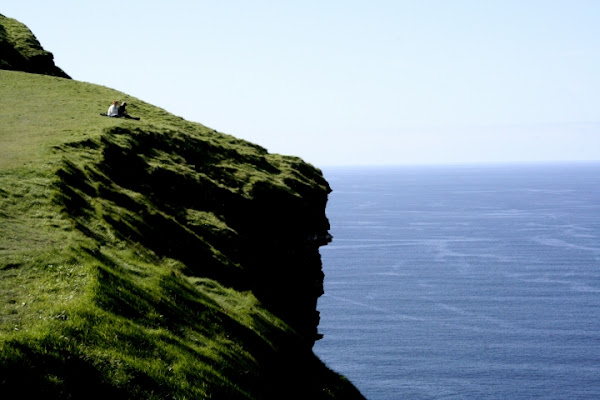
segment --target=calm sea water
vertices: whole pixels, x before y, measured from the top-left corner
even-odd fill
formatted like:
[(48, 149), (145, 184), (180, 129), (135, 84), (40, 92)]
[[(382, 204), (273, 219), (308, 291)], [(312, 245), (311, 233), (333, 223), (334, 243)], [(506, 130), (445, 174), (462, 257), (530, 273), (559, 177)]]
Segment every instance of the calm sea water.
[(325, 174), (333, 189), (327, 210), (334, 242), (321, 249), (325, 279), (325, 294), (318, 303), (321, 314), (320, 332), (326, 336), (315, 345), (315, 352), (328, 366), (350, 378), (368, 399), (599, 399), (600, 391), (600, 164), (540, 165), (326, 169)]

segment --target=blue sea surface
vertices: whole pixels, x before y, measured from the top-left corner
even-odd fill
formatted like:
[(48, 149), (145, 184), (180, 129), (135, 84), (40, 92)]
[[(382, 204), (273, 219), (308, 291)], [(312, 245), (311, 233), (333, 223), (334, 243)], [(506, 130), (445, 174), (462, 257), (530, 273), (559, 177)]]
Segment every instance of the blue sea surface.
[(368, 168), (330, 168), (323, 171), (332, 188), (327, 209), (334, 240), (321, 250), (325, 280), (325, 293), (317, 304), (322, 317), (318, 330), (325, 335), (315, 346), (315, 353), (331, 368), (349, 378), (369, 400), (418, 399), (599, 399), (600, 391), (600, 164), (573, 164)]

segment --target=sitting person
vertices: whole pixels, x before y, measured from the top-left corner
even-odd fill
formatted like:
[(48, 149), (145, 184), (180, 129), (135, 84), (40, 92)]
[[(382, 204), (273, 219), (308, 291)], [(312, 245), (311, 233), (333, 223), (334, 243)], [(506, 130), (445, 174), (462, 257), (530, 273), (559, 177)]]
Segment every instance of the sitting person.
[(119, 102), (115, 99), (111, 104), (106, 114), (102, 114), (102, 113), (99, 115), (105, 116), (119, 118), (121, 117), (130, 119), (139, 120), (141, 119), (138, 117), (130, 117), (125, 108), (127, 104), (126, 102), (122, 102), (122, 103), (119, 107)]
[(121, 105), (118, 108), (118, 116), (121, 117), (138, 120), (140, 120), (140, 118), (138, 117), (130, 117), (125, 108), (127, 104), (127, 103), (123, 101)]
[(106, 115), (110, 117), (119, 117), (119, 112), (118, 101), (116, 100), (114, 100), (108, 109), (107, 113)]

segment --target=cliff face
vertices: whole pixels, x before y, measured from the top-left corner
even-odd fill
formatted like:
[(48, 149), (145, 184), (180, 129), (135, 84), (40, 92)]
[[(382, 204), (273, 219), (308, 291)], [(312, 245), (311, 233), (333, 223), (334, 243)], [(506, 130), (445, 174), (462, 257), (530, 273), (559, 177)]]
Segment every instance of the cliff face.
[[(323, 275), (318, 247), (330, 241), (325, 208), (330, 189), (319, 170), (295, 157), (271, 154), (261, 147), (177, 117), (147, 103), (110, 89), (68, 79), (10, 71), (0, 71), (3, 89), (0, 93), (0, 340), (0, 393), (19, 393), (25, 397), (143, 399), (193, 398), (246, 399), (359, 399), (363, 397), (346, 379), (331, 371), (313, 355), (311, 347), (318, 336), (316, 302), (323, 290)], [(140, 122), (98, 116), (114, 98), (128, 101), (131, 114), (142, 116)], [(12, 51), (1, 52), (0, 65), (15, 67)], [(1, 17), (0, 32), (6, 32), (15, 21)]]

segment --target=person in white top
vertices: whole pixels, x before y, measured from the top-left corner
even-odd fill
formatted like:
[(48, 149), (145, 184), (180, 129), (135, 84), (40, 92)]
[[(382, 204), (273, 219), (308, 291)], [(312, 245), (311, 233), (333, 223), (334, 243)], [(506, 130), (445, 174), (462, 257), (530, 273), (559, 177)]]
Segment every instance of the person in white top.
[(106, 115), (110, 117), (119, 117), (118, 108), (118, 101), (116, 100), (114, 100), (108, 109), (107, 113)]

